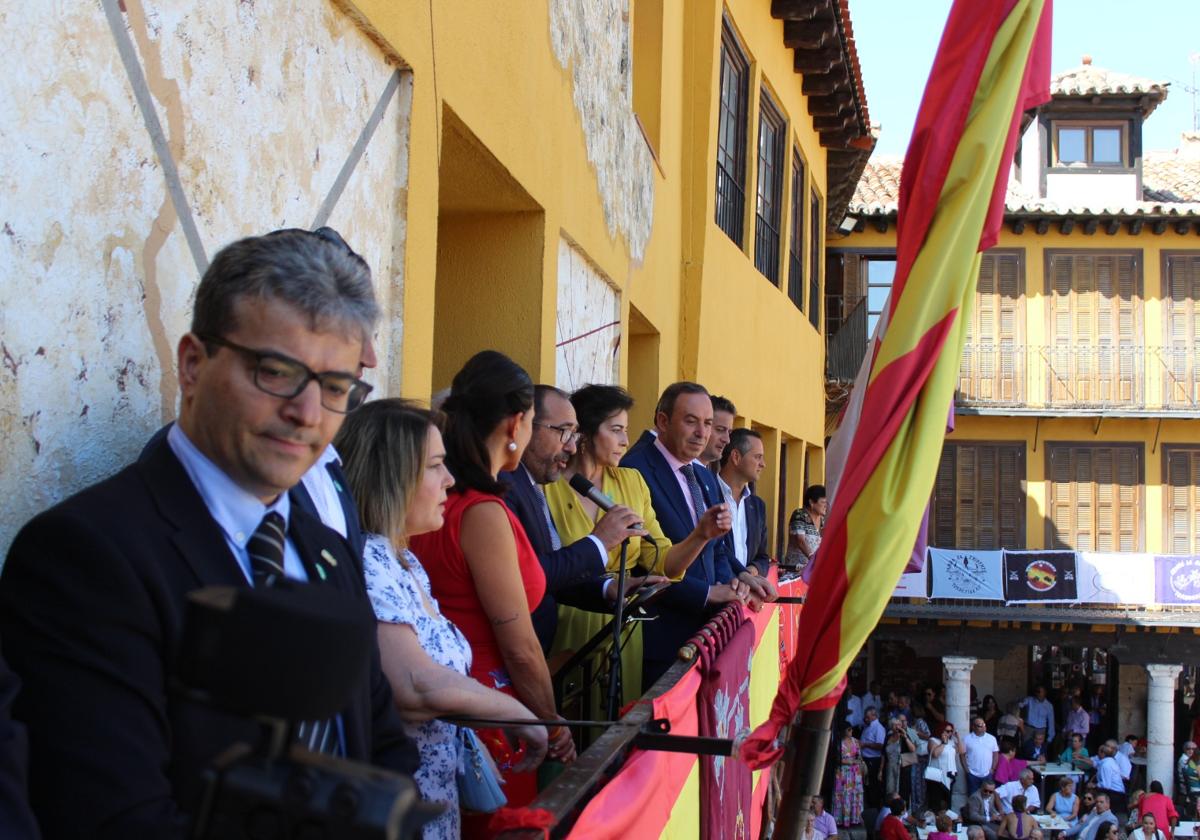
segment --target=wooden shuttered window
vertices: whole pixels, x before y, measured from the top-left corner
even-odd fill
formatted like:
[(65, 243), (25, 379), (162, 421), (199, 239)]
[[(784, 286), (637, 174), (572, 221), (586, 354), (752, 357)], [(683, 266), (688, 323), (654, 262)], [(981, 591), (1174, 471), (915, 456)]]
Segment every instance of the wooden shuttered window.
[(1170, 254), (1165, 257), (1164, 273), (1165, 347), (1164, 399), (1165, 405), (1178, 408), (1200, 408), (1200, 253), (1186, 254)]
[(1020, 252), (991, 251), (983, 255), (976, 290), (976, 305), (968, 324), (966, 343), (960, 367), (959, 396), (966, 401), (1020, 403), (1024, 396), (1023, 291), (1024, 287), (1023, 256)]
[(1139, 403), (1142, 397), (1141, 296), (1140, 256), (1132, 253), (1048, 252), (1047, 291), (1049, 299), (1049, 390), (1051, 402), (1057, 405), (1115, 405)]
[(1166, 485), (1166, 525), (1165, 546), (1168, 552), (1174, 554), (1200, 554), (1200, 448), (1166, 446), (1164, 450)]
[(1022, 485), (1025, 476), (1023, 443), (947, 443), (944, 447), (938, 470), (930, 519), (930, 544), (936, 547), (975, 549), (1023, 548), (1025, 544), (1024, 510), (1025, 496)]
[(1111, 552), (1130, 552), (1142, 550), (1142, 447), (1138, 445), (1097, 445), (1047, 444), (1049, 490), (1046, 543), (1051, 548), (1066, 547), (1084, 551)]

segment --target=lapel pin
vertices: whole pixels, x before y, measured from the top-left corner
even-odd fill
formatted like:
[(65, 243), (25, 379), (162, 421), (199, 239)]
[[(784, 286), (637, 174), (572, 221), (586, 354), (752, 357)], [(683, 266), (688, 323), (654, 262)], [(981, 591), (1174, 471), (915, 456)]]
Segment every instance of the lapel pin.
[(318, 575), (321, 579), (323, 581), (327, 580), (327, 574), (324, 567), (320, 564), (316, 564), (316, 568)]
[(326, 549), (322, 549), (320, 553), (321, 557), (331, 566), (335, 568), (338, 564), (336, 558)]

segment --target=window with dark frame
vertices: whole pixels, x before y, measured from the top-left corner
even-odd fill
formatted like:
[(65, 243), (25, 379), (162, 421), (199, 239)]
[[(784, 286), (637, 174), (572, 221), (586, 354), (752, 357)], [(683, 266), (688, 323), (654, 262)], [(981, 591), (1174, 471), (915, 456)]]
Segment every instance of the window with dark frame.
[(716, 223), (740, 248), (743, 243), (743, 226), (745, 198), (746, 128), (748, 105), (749, 62), (729, 24), (726, 20), (722, 28), (716, 175)]
[(811, 194), (810, 207), (810, 231), (809, 254), (810, 258), (809, 295), (809, 315), (810, 321), (814, 328), (820, 331), (822, 313), (820, 276), (821, 258), (823, 251), (823, 246), (821, 237), (823, 216), (821, 208), (821, 199), (814, 189)]
[(804, 175), (804, 164), (798, 148), (793, 150), (792, 163), (791, 202), (791, 214), (789, 244), (788, 279), (788, 296), (797, 308), (804, 312), (804, 271), (803, 252), (805, 192)]
[(758, 164), (756, 198), (755, 267), (774, 284), (779, 284), (782, 209), (782, 188), (785, 144), (785, 121), (777, 107), (773, 104), (767, 91), (763, 89), (761, 93), (758, 144)]
[(1121, 122), (1091, 123), (1068, 121), (1055, 121), (1053, 125), (1053, 165), (1057, 167), (1127, 167), (1127, 125)]

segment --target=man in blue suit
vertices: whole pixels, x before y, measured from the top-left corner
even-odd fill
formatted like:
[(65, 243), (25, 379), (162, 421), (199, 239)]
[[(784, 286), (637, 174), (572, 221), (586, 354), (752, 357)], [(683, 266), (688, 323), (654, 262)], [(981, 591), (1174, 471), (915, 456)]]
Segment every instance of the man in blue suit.
[(696, 530), (709, 540), (699, 557), (690, 565), (683, 579), (670, 587), (658, 601), (657, 618), (645, 628), (644, 639), (643, 685), (650, 686), (676, 661), (678, 650), (717, 608), (734, 601), (746, 602), (750, 588), (737, 577), (744, 571), (730, 555), (724, 538), (731, 528), (731, 518), (714, 475), (695, 460), (703, 453), (711, 432), (713, 411), (708, 391), (696, 382), (676, 382), (663, 392), (655, 411), (655, 433), (647, 431), (623, 459), (622, 466), (640, 470), (649, 488), (652, 504), (664, 535), (674, 543), (681, 542)]
[(591, 534), (568, 545), (563, 545), (549, 512), (542, 486), (558, 480), (575, 450), (578, 439), (576, 414), (567, 394), (552, 385), (536, 385), (533, 435), (516, 470), (499, 474), (509, 487), (505, 500), (521, 522), (546, 574), (546, 593), (531, 617), (544, 652), (549, 652), (557, 629), (557, 602), (597, 612), (609, 611), (612, 607), (606, 596), (608, 552), (629, 537), (646, 533), (628, 527), (638, 523), (639, 516), (627, 507), (619, 504), (598, 521)]
[(718, 480), (723, 496), (731, 511), (732, 525), (728, 538), (728, 548), (738, 562), (748, 573), (742, 579), (752, 587), (752, 608), (766, 600), (775, 600), (777, 593), (774, 587), (765, 577), (771, 561), (768, 545), (768, 535), (765, 502), (751, 491), (751, 484), (757, 480), (765, 465), (764, 449), (760, 433), (752, 429), (738, 428), (731, 433), (730, 440), (723, 452)]

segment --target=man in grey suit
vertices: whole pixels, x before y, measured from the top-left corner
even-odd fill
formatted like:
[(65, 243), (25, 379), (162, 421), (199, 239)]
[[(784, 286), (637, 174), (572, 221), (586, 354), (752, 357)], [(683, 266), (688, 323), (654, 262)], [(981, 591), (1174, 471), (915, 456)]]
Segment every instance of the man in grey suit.
[(996, 791), (995, 781), (989, 778), (984, 780), (976, 792), (969, 797), (963, 808), (962, 815), (964, 824), (977, 826), (981, 829), (987, 840), (997, 840), (997, 831), (1003, 815), (1002, 805)]
[(1099, 829), (1103, 823), (1109, 823), (1118, 827), (1118, 820), (1111, 810), (1109, 797), (1103, 793), (1096, 795), (1094, 810), (1083, 819), (1075, 826), (1063, 832), (1062, 837), (1067, 838), (1073, 838), (1077, 837), (1081, 840), (1095, 840)]

